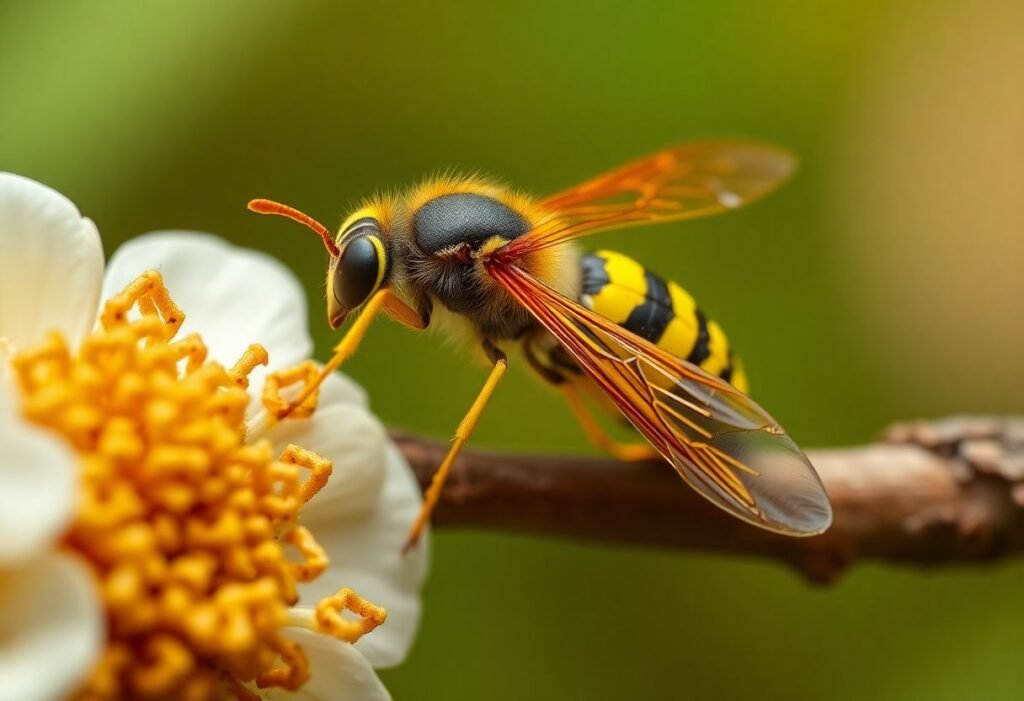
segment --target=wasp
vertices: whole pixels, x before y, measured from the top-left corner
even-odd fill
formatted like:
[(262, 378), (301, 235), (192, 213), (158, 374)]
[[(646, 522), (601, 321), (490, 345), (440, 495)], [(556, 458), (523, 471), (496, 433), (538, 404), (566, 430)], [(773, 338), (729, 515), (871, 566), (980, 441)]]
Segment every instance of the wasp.
[[(794, 170), (794, 157), (779, 148), (740, 140), (706, 140), (664, 150), (541, 200), (480, 176), (437, 176), (403, 193), (371, 197), (343, 221), (335, 236), (313, 218), (291, 207), (262, 198), (248, 203), (252, 211), (289, 217), (317, 232), (330, 256), (327, 275), (327, 318), (332, 329), (358, 314), (318, 376), (280, 412), (279, 418), (314, 400), (319, 383), (357, 349), (372, 319), (381, 312), (415, 330), (440, 327), (472, 338), (491, 366), (488, 378), (457, 429), (451, 446), (426, 492), (422, 509), (410, 530), (407, 548), (417, 542), (454, 462), (507, 369), (509, 351), (517, 350), (539, 377), (560, 390), (591, 442), (623, 460), (664, 459), (699, 493), (730, 514), (771, 531), (796, 536), (819, 534), (831, 524), (831, 507), (823, 485), (806, 455), (766, 411), (748, 396), (745, 373), (720, 326), (704, 314), (681, 286), (664, 280), (623, 254), (605, 251), (583, 256), (575, 240), (595, 232), (709, 216), (753, 202), (783, 183)], [(627, 445), (612, 438), (594, 416), (593, 408), (617, 410), (647, 440)]]

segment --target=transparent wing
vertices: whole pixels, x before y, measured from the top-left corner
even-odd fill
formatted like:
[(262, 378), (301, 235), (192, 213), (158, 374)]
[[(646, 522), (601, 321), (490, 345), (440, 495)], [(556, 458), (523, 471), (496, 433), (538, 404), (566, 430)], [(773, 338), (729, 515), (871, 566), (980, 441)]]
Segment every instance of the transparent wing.
[(824, 487), (806, 456), (775, 421), (751, 399), (727, 383), (678, 358), (557, 293), (518, 266), (493, 263), (488, 266), (490, 274), (532, 314), (558, 340), (581, 368), (600, 386), (619, 409), (695, 490), (724, 510), (755, 525), (789, 535), (813, 535), (826, 530), (831, 522), (831, 507)]
[(599, 231), (633, 225), (673, 221), (706, 216), (747, 204), (766, 194), (786, 180), (794, 170), (795, 160), (788, 152), (771, 146), (738, 140), (697, 141), (664, 150), (543, 200), (539, 206), (551, 213), (551, 218), (532, 231), (506, 245), (509, 260), (564, 241)]

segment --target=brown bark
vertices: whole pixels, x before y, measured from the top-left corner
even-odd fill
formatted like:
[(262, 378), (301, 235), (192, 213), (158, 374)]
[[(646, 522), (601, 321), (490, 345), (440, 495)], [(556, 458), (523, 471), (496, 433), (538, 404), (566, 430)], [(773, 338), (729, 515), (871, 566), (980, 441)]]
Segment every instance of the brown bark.
[[(856, 561), (875, 560), (920, 565), (991, 561), (1024, 551), (1024, 417), (1004, 418), (967, 417), (892, 426), (877, 443), (859, 447), (809, 450), (835, 508), (833, 525), (824, 535), (808, 538), (783, 537), (748, 525), (719, 511), (690, 489), (663, 463), (625, 464), (605, 459), (547, 455), (521, 455), (465, 451), (457, 461), (433, 518), (436, 528), (481, 528), (638, 545), (657, 546), (779, 559), (792, 565), (815, 582), (830, 582)], [(446, 445), (404, 433), (392, 433), (424, 487), (444, 455)]]

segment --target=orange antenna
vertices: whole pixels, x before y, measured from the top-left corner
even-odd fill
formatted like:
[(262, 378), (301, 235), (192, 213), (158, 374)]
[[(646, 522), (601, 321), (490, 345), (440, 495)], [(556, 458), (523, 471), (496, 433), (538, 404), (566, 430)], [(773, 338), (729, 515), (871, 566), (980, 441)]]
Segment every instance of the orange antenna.
[(292, 207), (267, 199), (253, 199), (247, 204), (247, 208), (251, 211), (258, 213), (284, 216), (306, 226), (319, 235), (328, 251), (332, 257), (338, 257), (340, 252), (329, 231), (315, 219), (304, 213)]

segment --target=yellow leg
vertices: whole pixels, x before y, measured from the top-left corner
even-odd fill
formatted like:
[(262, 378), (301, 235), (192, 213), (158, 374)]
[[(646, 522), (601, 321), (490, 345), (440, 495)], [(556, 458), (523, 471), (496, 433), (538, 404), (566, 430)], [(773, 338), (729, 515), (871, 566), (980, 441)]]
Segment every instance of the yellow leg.
[(314, 379), (306, 384), (299, 396), (287, 403), (275, 402), (280, 405), (276, 412), (277, 420), (283, 419), (308, 402), (307, 409), (313, 410), (316, 399), (316, 392), (325, 379), (356, 351), (376, 313), (383, 310), (391, 317), (412, 328), (423, 329), (427, 325), (417, 314), (388, 289), (383, 289), (375, 293), (339, 343), (335, 346), (333, 356), (322, 368)]
[(434, 476), (431, 483), (424, 496), (424, 501), (419, 514), (410, 530), (403, 552), (407, 551), (415, 545), (428, 521), (431, 513), (436, 505), (443, 487), (457, 455), (472, 433), (486, 405), (507, 368), (507, 358), (496, 349), (492, 349), (494, 364), (488, 378), (471, 407), (458, 426), (450, 449)]
[(597, 447), (607, 452), (617, 459), (624, 462), (637, 462), (661, 459), (661, 455), (654, 447), (647, 443), (624, 444), (612, 438), (587, 409), (582, 398), (576, 389), (567, 382), (563, 382), (557, 386), (563, 393), (589, 440)]

